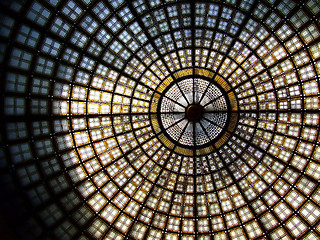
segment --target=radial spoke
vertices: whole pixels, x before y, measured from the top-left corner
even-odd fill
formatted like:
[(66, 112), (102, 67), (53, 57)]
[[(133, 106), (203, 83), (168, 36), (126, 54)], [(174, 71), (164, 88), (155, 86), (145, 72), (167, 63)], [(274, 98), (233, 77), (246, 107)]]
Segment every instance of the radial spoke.
[(178, 124), (184, 120), (184, 118), (181, 118), (181, 119), (166, 127), (165, 130), (168, 130), (174, 126)]
[(201, 83), (208, 83), (204, 81), (198, 80), (200, 79), (196, 79), (195, 82), (195, 92), (194, 90), (195, 94), (194, 92), (195, 96), (194, 103), (200, 104), (200, 98), (202, 97), (203, 93), (201, 92), (199, 87), (200, 83), (200, 81), (202, 82)]
[(206, 135), (208, 139), (212, 139), (211, 138), (206, 129), (203, 125), (201, 121), (200, 120), (199, 124), (201, 127), (203, 131)]
[(183, 114), (186, 112), (173, 111), (169, 111), (171, 112), (165, 112), (155, 113), (158, 114)]
[(180, 106), (184, 108), (187, 107), (177, 101), (167, 96), (163, 96), (166, 98)]
[(192, 81), (192, 98), (193, 98), (192, 103), (193, 105), (196, 101), (196, 97), (195, 94), (196, 96), (195, 85), (195, 79), (193, 76)]
[(178, 83), (177, 86), (181, 92), (182, 94), (182, 95), (188, 104), (190, 104), (190, 102), (188, 98), (183, 91), (182, 91), (180, 86), (179, 85)]
[(203, 118), (207, 121), (214, 125), (218, 127), (223, 127), (219, 125), (215, 122), (209, 119), (205, 116)]
[(203, 105), (204, 108), (215, 101), (221, 98), (225, 98), (223, 97), (225, 96), (221, 95), (217, 97), (204, 104)]

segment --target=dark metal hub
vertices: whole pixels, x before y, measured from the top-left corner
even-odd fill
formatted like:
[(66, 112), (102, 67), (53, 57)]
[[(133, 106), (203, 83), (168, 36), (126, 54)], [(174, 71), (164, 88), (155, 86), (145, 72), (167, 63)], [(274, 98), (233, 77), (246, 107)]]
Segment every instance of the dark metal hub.
[(193, 121), (195, 122), (200, 121), (201, 117), (202, 118), (204, 111), (203, 106), (202, 106), (199, 104), (190, 104), (186, 109), (186, 117), (189, 121)]

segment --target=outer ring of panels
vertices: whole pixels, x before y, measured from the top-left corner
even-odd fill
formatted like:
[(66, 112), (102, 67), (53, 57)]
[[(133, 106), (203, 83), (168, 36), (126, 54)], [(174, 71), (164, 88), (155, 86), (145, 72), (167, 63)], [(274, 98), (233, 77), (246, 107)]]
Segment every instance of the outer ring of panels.
[[(3, 188), (1, 192), (2, 211), (19, 236), (32, 239), (277, 239), (320, 239), (320, 154), (319, 139), (320, 5), (317, 0), (270, 0), (262, 1), (246, 0), (218, 2), (200, 1), (129, 0), (91, 1), (28, 0), (1, 2), (0, 44), (1, 82), (1, 128), (0, 171)], [(225, 131), (208, 145), (187, 149), (175, 141), (169, 141), (159, 122), (159, 107), (168, 87), (180, 80), (196, 77), (216, 82), (227, 95), (230, 113)]]

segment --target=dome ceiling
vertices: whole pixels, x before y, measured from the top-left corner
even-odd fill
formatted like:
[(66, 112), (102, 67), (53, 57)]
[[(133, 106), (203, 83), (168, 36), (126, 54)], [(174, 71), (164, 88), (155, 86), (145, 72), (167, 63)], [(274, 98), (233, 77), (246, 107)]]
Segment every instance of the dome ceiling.
[(261, 1), (245, 0), (203, 1), (137, 0), (133, 1), (115, 0), (77, 0), (19, 1), (14, 0), (1, 2), (0, 43), (1, 81), (1, 130), (0, 169), (3, 186), (1, 211), (9, 233), (19, 239), (237, 239), (320, 239), (320, 158), (319, 135), (320, 106), (319, 89), (320, 57), (320, 5), (319, 1), (269, 0)]

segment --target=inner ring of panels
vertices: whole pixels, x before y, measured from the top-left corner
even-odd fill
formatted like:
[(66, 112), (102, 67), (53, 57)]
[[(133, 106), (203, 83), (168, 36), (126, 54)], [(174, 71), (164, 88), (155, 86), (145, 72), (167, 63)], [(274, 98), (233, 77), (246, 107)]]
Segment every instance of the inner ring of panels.
[[(300, 1), (246, 0), (218, 2), (186, 1), (134, 0), (86, 1), (62, 0), (31, 1), (7, 1), (1, 9), (0, 58), (5, 73), (1, 75), (1, 88), (3, 99), (2, 130), (5, 142), (0, 153), (7, 161), (6, 166), (29, 197), (29, 202), (35, 209), (36, 218), (42, 228), (34, 228), (34, 234), (39, 239), (47, 237), (46, 229), (51, 229), (50, 237), (58, 239), (118, 239), (130, 238), (139, 239), (234, 239), (238, 238), (251, 239), (320, 239), (320, 186), (319, 109), (320, 33), (319, 28), (320, 4), (315, 0)], [(218, 75), (226, 81), (222, 84), (228, 95), (231, 110), (237, 112), (229, 120), (225, 133), (209, 148), (186, 152), (186, 148), (179, 146), (168, 138), (159, 126), (157, 112), (160, 97), (164, 95), (161, 84), (171, 77), (174, 83), (182, 75), (206, 71), (214, 73), (204, 75), (214, 80)]]
[[(206, 80), (199, 78), (189, 78), (174, 82), (165, 89), (159, 101), (158, 113), (158, 119), (160, 127), (169, 138), (171, 140), (186, 147), (192, 146), (197, 147), (211, 143), (221, 134), (227, 123), (230, 113), (228, 112), (230, 103), (227, 95), (223, 88), (219, 87), (212, 81)], [(187, 108), (193, 104), (197, 104), (203, 107), (204, 114), (200, 121), (194, 122), (187, 119), (186, 114)]]

